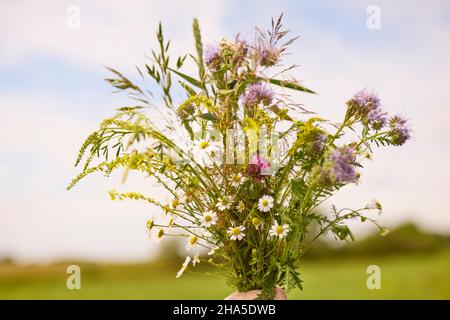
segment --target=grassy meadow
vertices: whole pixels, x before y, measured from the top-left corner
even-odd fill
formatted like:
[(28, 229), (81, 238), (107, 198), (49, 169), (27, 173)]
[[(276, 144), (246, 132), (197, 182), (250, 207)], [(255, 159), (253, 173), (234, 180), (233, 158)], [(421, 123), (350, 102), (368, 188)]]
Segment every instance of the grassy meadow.
[[(62, 263), (46, 266), (18, 266), (6, 263), (0, 264), (0, 299), (222, 299), (232, 291), (220, 276), (199, 274), (186, 274), (179, 279), (174, 278), (178, 266), (172, 262), (159, 262), (117, 265), (109, 264), (95, 264), (77, 263), (81, 268), (81, 290), (67, 290), (66, 285), (66, 268), (71, 263)], [(304, 290), (291, 292), (289, 299), (450, 299), (450, 251), (446, 250), (433, 253), (391, 255), (382, 257), (362, 257), (322, 259), (314, 259), (304, 262), (300, 269), (304, 283)], [(373, 264), (381, 267), (381, 290), (369, 290), (366, 286), (367, 276), (366, 267)]]

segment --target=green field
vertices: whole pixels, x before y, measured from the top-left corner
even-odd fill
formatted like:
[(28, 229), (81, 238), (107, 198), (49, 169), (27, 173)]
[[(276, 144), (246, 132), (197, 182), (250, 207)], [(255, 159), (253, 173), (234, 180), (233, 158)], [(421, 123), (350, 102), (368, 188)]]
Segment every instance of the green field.
[[(231, 292), (221, 277), (199, 274), (187, 274), (179, 279), (174, 278), (176, 270), (173, 265), (158, 263), (123, 265), (110, 265), (80, 264), (82, 272), (81, 282), (82, 290), (67, 290), (66, 285), (66, 262), (44, 267), (23, 266), (19, 267), (9, 264), (0, 264), (0, 299), (221, 299)], [(359, 258), (324, 260), (314, 260), (304, 263), (300, 269), (304, 282), (304, 292), (295, 291), (288, 295), (290, 299), (434, 299), (450, 299), (450, 251), (431, 254), (409, 255), (369, 258)], [(366, 267), (373, 264), (381, 267), (381, 290), (368, 290), (366, 286)]]

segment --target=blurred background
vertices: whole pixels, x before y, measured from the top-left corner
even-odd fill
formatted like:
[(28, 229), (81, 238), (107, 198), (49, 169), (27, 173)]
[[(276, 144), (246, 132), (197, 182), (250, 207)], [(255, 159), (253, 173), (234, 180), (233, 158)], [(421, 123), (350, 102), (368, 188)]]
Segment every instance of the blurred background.
[[(290, 298), (350, 298), (354, 299), (373, 298), (450, 298), (450, 215), (448, 207), (450, 148), (448, 121), (450, 114), (450, 3), (446, 1), (311, 1), (156, 1), (47, 1), (7, 1), (0, 4), (0, 265), (0, 299), (90, 298), (107, 298), (165, 299), (178, 298), (222, 298), (231, 292), (221, 277), (191, 274), (176, 280), (175, 275), (185, 256), (178, 243), (163, 241), (159, 247), (150, 241), (144, 223), (159, 211), (144, 204), (110, 201), (107, 191), (113, 189), (144, 192), (164, 201), (167, 196), (158, 188), (150, 185), (141, 177), (133, 176), (122, 186), (120, 174), (107, 179), (101, 176), (91, 176), (68, 193), (65, 189), (68, 183), (80, 170), (72, 167), (76, 153), (84, 138), (118, 107), (127, 102), (125, 97), (112, 94), (112, 90), (102, 79), (109, 75), (104, 66), (114, 67), (133, 79), (139, 79), (134, 66), (142, 66), (155, 43), (154, 34), (159, 21), (163, 22), (166, 37), (171, 39), (173, 57), (194, 50), (191, 24), (194, 17), (199, 19), (205, 44), (217, 42), (223, 37), (230, 39), (240, 32), (245, 38), (256, 25), (267, 30), (271, 19), (284, 11), (284, 23), (298, 38), (285, 58), (286, 64), (301, 64), (292, 75), (320, 94), (293, 96), (307, 108), (335, 121), (342, 118), (346, 101), (357, 91), (367, 88), (378, 93), (387, 112), (404, 114), (413, 123), (413, 139), (400, 149), (386, 148), (378, 151), (362, 172), (362, 185), (345, 188), (324, 207), (324, 211), (332, 204), (342, 207), (361, 207), (375, 198), (383, 204), (384, 212), (378, 220), (391, 229), (390, 235), (380, 238), (371, 227), (358, 223), (350, 225), (357, 235), (357, 243), (332, 245), (326, 241), (317, 244), (308, 254), (299, 270), (305, 282), (303, 292), (293, 292)], [(67, 290), (66, 285), (66, 267), (72, 264), (80, 265), (82, 271), (81, 290)], [(379, 265), (382, 274), (380, 290), (369, 290), (366, 285), (368, 265)], [(194, 271), (209, 271), (204, 265)]]

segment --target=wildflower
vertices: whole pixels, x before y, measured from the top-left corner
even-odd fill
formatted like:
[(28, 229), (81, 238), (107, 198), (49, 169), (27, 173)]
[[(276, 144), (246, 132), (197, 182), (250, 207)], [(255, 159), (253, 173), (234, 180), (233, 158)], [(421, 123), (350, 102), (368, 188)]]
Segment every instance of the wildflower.
[(219, 202), (216, 205), (216, 206), (220, 211), (224, 211), (231, 208), (232, 200), (230, 197), (221, 197), (223, 198), (219, 198)]
[(322, 151), (325, 145), (326, 139), (327, 141), (327, 136), (324, 134), (318, 134), (315, 138), (312, 144), (312, 148), (311, 148), (314, 153), (318, 153), (318, 152)]
[(355, 112), (356, 112), (360, 115), (367, 115), (370, 111), (381, 108), (380, 107), (380, 101), (376, 94), (368, 92), (367, 90), (362, 90), (354, 95), (354, 96), (350, 101), (351, 104)]
[(187, 268), (191, 260), (192, 259), (188, 256), (187, 256), (179, 271), (177, 272), (176, 277), (177, 278), (179, 278), (184, 272)]
[(269, 162), (265, 159), (256, 155), (255, 155), (250, 159), (250, 163), (248, 165), (247, 170), (247, 174), (255, 181), (261, 181), (264, 177), (269, 175), (270, 173), (270, 166)]
[(258, 210), (260, 210), (262, 212), (268, 212), (272, 208), (274, 204), (274, 200), (273, 197), (266, 195), (265, 195), (261, 197), (258, 202)]
[(242, 240), (245, 236), (245, 232), (244, 234), (245, 228), (244, 226), (231, 226), (227, 231), (227, 233), (230, 235), (230, 239), (233, 240)]
[(392, 144), (398, 146), (403, 145), (410, 137), (410, 128), (409, 128), (407, 120), (403, 118), (403, 117), (399, 115), (394, 115), (389, 121), (389, 125), (390, 131), (388, 132), (388, 136), (389, 136)]
[(153, 239), (155, 243), (159, 243), (162, 239), (164, 235), (165, 234), (163, 229), (161, 228), (160, 228), (156, 230), (155, 231), (153, 234)]
[(171, 228), (172, 228), (175, 222), (175, 220), (176, 219), (172, 218), (169, 220), (168, 227)]
[(281, 53), (281, 49), (278, 48), (269, 43), (270, 44), (264, 44), (261, 40), (261, 42), (255, 53), (256, 55), (257, 60), (259, 60), (260, 65), (268, 67), (274, 66), (280, 59)]
[(377, 130), (379, 130), (385, 126), (387, 122), (387, 114), (383, 112), (379, 109), (372, 109), (367, 115), (367, 123), (371, 125), (372, 129)]
[(375, 199), (365, 207), (368, 209), (378, 210), (377, 211), (380, 215), (382, 212), (382, 206), (380, 202), (377, 200)]
[(261, 103), (267, 106), (271, 104), (273, 100), (274, 94), (273, 90), (268, 86), (261, 82), (257, 82), (252, 84), (247, 87), (246, 92), (239, 98), (244, 106), (255, 106)]
[(238, 173), (232, 180), (231, 184), (232, 186), (237, 188), (238, 187), (243, 183), (243, 178), (241, 173)]
[(149, 232), (154, 226), (154, 221), (152, 217), (151, 219), (150, 219), (146, 222), (146, 226)]
[(171, 203), (172, 208), (176, 210), (180, 210), (182, 209), (182, 205), (181, 205), (179, 200), (176, 198), (174, 198)]
[(211, 67), (212, 66), (219, 62), (220, 62), (220, 52), (218, 47), (216, 46), (207, 46), (204, 53), (204, 60), (207, 65)]
[(193, 151), (194, 157), (197, 162), (207, 165), (211, 164), (218, 154), (219, 148), (218, 142), (212, 141), (212, 139), (205, 138), (194, 142)]
[(246, 209), (244, 201), (241, 200), (236, 207), (236, 208), (239, 213), (243, 213), (245, 210)]
[(262, 225), (262, 221), (259, 218), (255, 217), (251, 220), (251, 221), (255, 228), (255, 229), (259, 229)]
[(356, 156), (353, 148), (347, 146), (343, 146), (334, 150), (331, 154), (329, 158), (332, 163), (332, 172), (337, 183), (343, 183), (350, 182), (356, 180), (357, 175), (355, 171), (354, 165), (356, 160)]
[(378, 130), (382, 128), (386, 125), (387, 120), (386, 115), (381, 109), (380, 101), (376, 94), (368, 92), (367, 90), (362, 90), (354, 95), (354, 96), (349, 102), (350, 110), (360, 117), (364, 125), (370, 125), (374, 130)]
[(278, 238), (281, 239), (287, 236), (287, 235), (289, 231), (289, 225), (287, 224), (279, 225), (278, 222), (275, 222), (273, 226), (271, 228), (269, 232), (270, 235)]
[(188, 251), (196, 245), (198, 241), (198, 237), (196, 235), (192, 235), (191, 238), (190, 236), (185, 247), (187, 251)]
[(198, 251), (193, 258), (192, 261), (192, 265), (194, 266), (199, 263), (200, 263), (199, 255)]
[(207, 211), (203, 213), (202, 221), (202, 225), (206, 227), (209, 227), (217, 223), (217, 220), (218, 218), (216, 213), (212, 211)]

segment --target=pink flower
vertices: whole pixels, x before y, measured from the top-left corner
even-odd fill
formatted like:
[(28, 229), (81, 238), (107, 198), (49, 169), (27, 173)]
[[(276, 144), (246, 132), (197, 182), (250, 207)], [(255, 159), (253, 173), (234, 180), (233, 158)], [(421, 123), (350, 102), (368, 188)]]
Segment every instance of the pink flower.
[(264, 179), (266, 175), (267, 176), (270, 175), (270, 163), (265, 159), (257, 155), (253, 155), (247, 168), (247, 174), (256, 181), (260, 181)]

